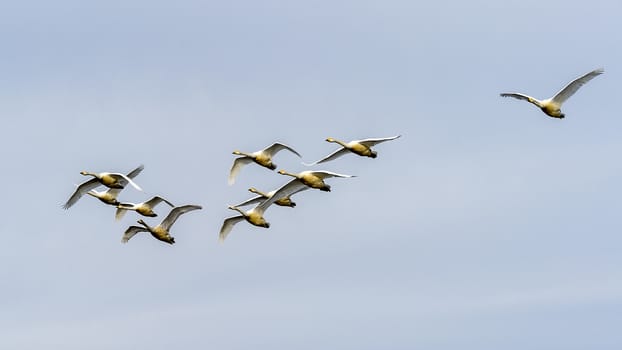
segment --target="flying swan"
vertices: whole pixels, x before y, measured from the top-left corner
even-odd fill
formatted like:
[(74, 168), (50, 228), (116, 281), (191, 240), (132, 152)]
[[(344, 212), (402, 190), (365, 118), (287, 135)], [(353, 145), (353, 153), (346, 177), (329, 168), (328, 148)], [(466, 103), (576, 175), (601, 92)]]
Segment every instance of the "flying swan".
[(605, 72), (603, 68), (599, 68), (588, 73), (574, 80), (552, 97), (544, 100), (539, 100), (533, 97), (519, 93), (501, 93), (500, 96), (505, 97), (512, 97), (518, 99), (525, 100), (540, 108), (544, 113), (551, 117), (561, 119), (566, 116), (561, 111), (562, 104), (570, 97), (583, 85), (595, 77)]
[(117, 204), (117, 209), (115, 215), (116, 220), (120, 220), (125, 214), (127, 210), (131, 210), (135, 211), (141, 215), (151, 217), (156, 217), (157, 215), (153, 210), (159, 203), (164, 202), (173, 208), (174, 206), (172, 203), (165, 199), (159, 196), (155, 196), (147, 201), (140, 203), (133, 203), (125, 202)]
[[(68, 209), (78, 201), (84, 194), (88, 194), (99, 199), (106, 204), (117, 205), (116, 198), (121, 189), (122, 189), (129, 183), (138, 190), (141, 191), (143, 190), (131, 180), (139, 174), (144, 168), (143, 164), (126, 175), (119, 173), (110, 173), (106, 172), (100, 173), (92, 173), (85, 171), (80, 172), (81, 175), (88, 176), (93, 176), (93, 178), (79, 185), (69, 199), (63, 206), (64, 209)], [(108, 191), (101, 191), (103, 192), (94, 191), (94, 189), (100, 185), (104, 185), (110, 188)]]
[(284, 170), (279, 170), (278, 173), (283, 175), (287, 175), (296, 178), (290, 182), (298, 182), (312, 188), (318, 189), (322, 191), (330, 192), (332, 187), (324, 182), (324, 179), (334, 177), (347, 178), (356, 177), (353, 175), (345, 175), (323, 170), (311, 171), (303, 171), (299, 173), (290, 173)]
[(200, 209), (203, 207), (196, 205), (187, 205), (173, 208), (162, 222), (156, 226), (150, 226), (141, 219), (136, 221), (144, 227), (136, 226), (130, 226), (124, 233), (122, 240), (123, 243), (127, 243), (133, 236), (140, 232), (150, 232), (153, 237), (161, 241), (171, 244), (175, 244), (175, 239), (169, 233), (171, 227), (179, 217), (181, 215), (188, 212)]
[(377, 158), (377, 152), (371, 149), (372, 146), (387, 141), (399, 138), (401, 135), (382, 138), (373, 138), (358, 140), (353, 140), (347, 143), (330, 137), (325, 140), (328, 142), (336, 143), (343, 147), (325, 157), (313, 163), (309, 164), (303, 163), (305, 165), (309, 166), (318, 164), (335, 159), (345, 154), (350, 153), (373, 158)]
[[(260, 191), (255, 188), (250, 188), (247, 190), (258, 195), (238, 204), (233, 207), (239, 207), (253, 204), (257, 204), (265, 200), (271, 198), (275, 194), (277, 190), (273, 190), (269, 192), (265, 193)], [(294, 194), (301, 191), (308, 189), (310, 187), (304, 186), (294, 193), (292, 193), (288, 196), (279, 198), (274, 201), (275, 206), (276, 205), (290, 207), (295, 207), (296, 203), (292, 201), (290, 197)]]
[(254, 162), (262, 166), (272, 170), (276, 169), (277, 165), (272, 162), (272, 157), (282, 150), (287, 150), (295, 154), (299, 157), (302, 156), (292, 148), (279, 142), (276, 142), (266, 148), (252, 153), (245, 153), (237, 150), (232, 152), (233, 154), (241, 156), (235, 159), (230, 172), (228, 180), (229, 185), (234, 184), (236, 176), (244, 165)]

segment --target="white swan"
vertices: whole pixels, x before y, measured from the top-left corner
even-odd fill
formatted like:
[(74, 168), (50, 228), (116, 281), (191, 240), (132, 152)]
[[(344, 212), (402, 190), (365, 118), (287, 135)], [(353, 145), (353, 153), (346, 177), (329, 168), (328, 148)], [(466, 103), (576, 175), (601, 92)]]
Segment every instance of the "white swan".
[(251, 162), (254, 162), (264, 167), (274, 170), (277, 166), (272, 161), (272, 157), (282, 150), (287, 150), (301, 157), (300, 154), (290, 147), (278, 142), (276, 142), (262, 150), (251, 153), (246, 153), (238, 151), (233, 151), (233, 154), (242, 156), (235, 159), (229, 174), (228, 182), (230, 186), (235, 182), (235, 178), (243, 166)]
[(172, 203), (165, 199), (159, 196), (155, 196), (147, 201), (140, 203), (128, 203), (130, 202), (117, 203), (117, 208), (115, 216), (116, 220), (120, 220), (125, 214), (127, 210), (131, 210), (135, 211), (144, 216), (152, 217), (156, 217), (157, 215), (153, 210), (159, 203), (164, 202), (173, 208), (174, 206)]
[(119, 192), (123, 189), (111, 188), (105, 191), (103, 191), (91, 190), (86, 193), (98, 199), (102, 202), (109, 205), (113, 205), (115, 206), (119, 204), (120, 203), (117, 199)]
[(280, 198), (288, 197), (295, 193), (299, 192), (307, 187), (301, 182), (295, 179), (294, 179), (284, 185), (277, 190), (269, 197), (256, 206), (249, 210), (245, 211), (235, 206), (230, 206), (227, 208), (237, 211), (241, 214), (239, 215), (231, 217), (225, 219), (219, 233), (219, 242), (224, 242), (234, 225), (243, 220), (245, 220), (253, 225), (266, 228), (270, 228), (270, 225), (263, 216), (268, 207)]
[(325, 141), (339, 144), (343, 147), (337, 150), (325, 157), (313, 163), (309, 164), (303, 163), (305, 165), (309, 166), (318, 164), (335, 159), (347, 153), (353, 153), (361, 156), (365, 156), (373, 158), (377, 158), (377, 153), (370, 148), (377, 144), (387, 141), (399, 138), (401, 135), (396, 136), (381, 138), (373, 138), (358, 140), (353, 140), (347, 143), (333, 138), (327, 138)]
[(150, 232), (153, 237), (161, 241), (171, 244), (175, 244), (175, 239), (169, 233), (171, 227), (179, 217), (182, 214), (195, 210), (202, 209), (202, 207), (197, 205), (187, 205), (173, 208), (162, 222), (156, 226), (150, 226), (141, 219), (136, 221), (144, 227), (136, 226), (130, 226), (124, 233), (122, 240), (123, 243), (127, 243), (133, 236), (140, 232)]
[[(277, 190), (275, 190), (265, 193), (260, 191), (255, 188), (249, 188), (250, 192), (258, 194), (259, 195), (233, 206), (235, 207), (239, 207), (248, 205), (253, 204), (257, 204), (265, 200), (271, 198), (275, 194)], [(290, 197), (294, 194), (301, 191), (308, 189), (310, 187), (304, 186), (297, 191), (285, 197), (278, 198), (274, 202), (275, 205), (291, 207), (295, 207), (296, 203), (292, 201)]]
[(505, 97), (512, 97), (518, 99), (525, 100), (537, 106), (546, 114), (551, 117), (561, 119), (566, 116), (561, 111), (562, 104), (570, 97), (583, 85), (595, 77), (605, 72), (604, 69), (600, 68), (587, 73), (571, 82), (552, 97), (544, 100), (539, 100), (533, 97), (519, 93), (501, 93), (500, 96)]
[(323, 170), (311, 171), (305, 171), (298, 173), (290, 173), (283, 170), (278, 171), (279, 174), (291, 176), (295, 178), (292, 182), (299, 182), (309, 187), (322, 190), (323, 191), (330, 192), (331, 187), (323, 181), (325, 180), (323, 179), (335, 177), (346, 178), (357, 177), (353, 175), (345, 175)]
[(107, 172), (101, 173), (92, 173), (85, 171), (80, 172), (81, 175), (88, 176), (93, 176), (93, 178), (79, 185), (69, 199), (63, 206), (64, 209), (68, 209), (78, 201), (83, 195), (87, 193), (103, 201), (104, 203), (111, 204), (116, 198), (118, 191), (104, 192), (99, 192), (95, 191), (88, 193), (100, 185), (105, 185), (111, 189), (120, 190), (124, 188), (129, 183), (138, 190), (141, 191), (143, 190), (131, 180), (140, 173), (144, 168), (143, 164), (126, 175), (119, 173), (111, 173)]

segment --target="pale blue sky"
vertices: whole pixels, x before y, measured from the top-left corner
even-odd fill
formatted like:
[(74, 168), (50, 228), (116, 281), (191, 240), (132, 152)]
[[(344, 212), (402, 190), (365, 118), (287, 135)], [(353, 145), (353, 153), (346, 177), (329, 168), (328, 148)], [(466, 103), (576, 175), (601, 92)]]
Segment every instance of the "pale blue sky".
[[(206, 349), (477, 349), (619, 349), (622, 345), (622, 263), (619, 213), (622, 209), (620, 118), (617, 105), (622, 57), (619, 1), (593, 1), (586, 5), (561, 1), (442, 1), (423, 3), (408, 1), (101, 1), (16, 1), (0, 5), (0, 114), (4, 120), (0, 151), (5, 164), (0, 281), (0, 349)], [(234, 214), (226, 207), (250, 197), (248, 186), (271, 191), (288, 179), (252, 164), (242, 170), (234, 187), (225, 183), (235, 150), (255, 151), (277, 140), (289, 144), (311, 162), (335, 149), (323, 140), (329, 136), (346, 140), (397, 135), (402, 138), (377, 146), (378, 159), (346, 156), (316, 168), (357, 175), (354, 179), (329, 179), (333, 192), (308, 191), (295, 195), (296, 209), (273, 207), (265, 214), (272, 226), (267, 230), (240, 222), (222, 246), (216, 242), (222, 219)], [(146, 168), (135, 180), (147, 193), (126, 189), (121, 199), (140, 202), (157, 193), (177, 204), (200, 204), (204, 210), (184, 215), (172, 228), (177, 243), (171, 247), (145, 234), (120, 244), (122, 232), (138, 218), (130, 213), (120, 222), (114, 222), (114, 209), (86, 196), (67, 212), (59, 207), (83, 179), (80, 170), (128, 172), (140, 163)], [(606, 72), (586, 85), (564, 105), (566, 120), (551, 119), (528, 103), (499, 97), (499, 92), (518, 91), (546, 99), (575, 77), (602, 66)], [(281, 169), (304, 170), (296, 157), (283, 151), (274, 159)]]

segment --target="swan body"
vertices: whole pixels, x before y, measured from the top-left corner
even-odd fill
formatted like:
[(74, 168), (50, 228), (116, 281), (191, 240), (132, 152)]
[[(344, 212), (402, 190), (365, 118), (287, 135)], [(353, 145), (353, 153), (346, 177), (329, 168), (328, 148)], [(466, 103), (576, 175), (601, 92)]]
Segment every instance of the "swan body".
[(164, 219), (163, 219), (161, 223), (155, 226), (150, 226), (141, 219), (136, 221), (143, 226), (131, 226), (126, 229), (122, 238), (122, 242), (126, 243), (135, 235), (140, 232), (150, 232), (153, 237), (161, 241), (171, 244), (175, 244), (175, 239), (170, 234), (170, 228), (181, 215), (190, 211), (202, 209), (202, 207), (197, 205), (184, 205), (186, 206), (174, 207)]
[(279, 142), (276, 142), (264, 149), (251, 153), (246, 153), (239, 151), (233, 151), (233, 154), (241, 156), (235, 159), (230, 172), (228, 180), (229, 185), (233, 184), (237, 175), (243, 166), (252, 162), (272, 170), (275, 170), (277, 166), (272, 161), (272, 157), (282, 150), (287, 150), (300, 157), (302, 156), (292, 148)]
[(309, 187), (317, 189), (328, 192), (330, 192), (332, 187), (324, 182), (324, 179), (334, 177), (347, 178), (356, 177), (353, 175), (345, 175), (323, 170), (313, 171), (305, 171), (298, 173), (290, 173), (283, 170), (279, 170), (278, 173), (283, 175), (287, 175), (296, 178), (292, 182), (296, 181), (301, 183)]
[(118, 203), (117, 201), (117, 208), (115, 216), (116, 220), (120, 220), (125, 214), (128, 210), (132, 210), (144, 216), (152, 217), (156, 217), (157, 215), (154, 211), (154, 207), (158, 205), (159, 203), (164, 202), (173, 208), (174, 206), (172, 203), (165, 199), (159, 196), (155, 196), (147, 201), (140, 203), (128, 203), (130, 202)]
[[(249, 210), (245, 211), (236, 206), (227, 207), (240, 213), (240, 215), (230, 217), (225, 219), (221, 228), (219, 235), (219, 242), (224, 242), (234, 225), (241, 221), (245, 220), (251, 224), (260, 227), (269, 228), (270, 225), (263, 216), (268, 207), (276, 202), (280, 198), (288, 197), (309, 187), (294, 179), (284, 185), (272, 193), (272, 195), (262, 201), (256, 206)], [(246, 205), (250, 203), (241, 203), (241, 205)]]
[[(249, 188), (249, 191), (258, 195), (234, 206), (235, 207), (239, 207), (248, 205), (253, 204), (257, 204), (261, 202), (266, 199), (273, 197), (277, 190), (275, 190), (265, 193), (260, 191), (255, 188)], [(304, 187), (300, 188), (300, 190), (296, 192), (284, 197), (278, 198), (274, 201), (274, 204), (280, 206), (292, 207), (292, 208), (296, 206), (296, 203), (292, 201), (290, 197), (294, 194), (300, 191), (308, 189), (308, 187)]]
[(342, 147), (323, 158), (311, 164), (304, 164), (308, 166), (318, 164), (335, 159), (348, 153), (353, 153), (362, 156), (373, 158), (377, 158), (377, 152), (371, 149), (372, 146), (387, 141), (399, 138), (401, 135), (382, 138), (373, 138), (358, 140), (353, 140), (349, 142), (344, 142), (330, 137), (325, 140), (328, 142), (337, 143)]
[(511, 97), (529, 102), (541, 109), (547, 115), (554, 118), (562, 119), (566, 116), (561, 111), (562, 104), (578, 90), (582, 86), (595, 77), (605, 72), (604, 69), (600, 68), (587, 73), (571, 82), (563, 88), (552, 97), (544, 100), (539, 100), (533, 97), (520, 93), (501, 93), (500, 96), (505, 97)]
[[(139, 174), (144, 168), (143, 164), (139, 166), (126, 175), (118, 173), (110, 173), (106, 172), (102, 173), (92, 173), (85, 171), (79, 173), (85, 176), (93, 176), (93, 178), (77, 186), (77, 188), (68, 200), (63, 206), (64, 209), (68, 209), (73, 205), (85, 194), (89, 194), (99, 199), (106, 204), (113, 204), (119, 192), (122, 189), (129, 183), (138, 190), (142, 191), (142, 189), (131, 180)], [(101, 184), (111, 189), (108, 191), (102, 192), (92, 191)]]
[(115, 206), (119, 204), (120, 203), (117, 199), (117, 197), (121, 189), (114, 188), (110, 188), (109, 190), (103, 191), (91, 190), (86, 193), (98, 199), (102, 202), (109, 205), (113, 205)]

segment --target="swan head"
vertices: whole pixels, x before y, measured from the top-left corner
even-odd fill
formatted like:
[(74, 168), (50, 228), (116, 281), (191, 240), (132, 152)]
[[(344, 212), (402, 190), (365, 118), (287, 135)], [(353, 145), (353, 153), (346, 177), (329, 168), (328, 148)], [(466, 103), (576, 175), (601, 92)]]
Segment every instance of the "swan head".
[(262, 217), (260, 218), (259, 218), (258, 222), (255, 222), (254, 225), (265, 228), (269, 228), (270, 226), (270, 224)]
[(291, 174), (282, 169), (278, 171), (279, 174), (284, 175), (295, 176)]
[(337, 141), (333, 138), (329, 137), (325, 139), (325, 141), (330, 142), (335, 142)]
[(256, 188), (252, 187), (248, 189), (248, 191), (253, 193), (257, 193), (259, 192)]
[(242, 152), (241, 152), (238, 150), (234, 150), (232, 153), (232, 154), (237, 155), (243, 155)]
[(91, 173), (87, 171), (81, 171), (80, 174), (84, 176), (92, 175), (91, 174)]

